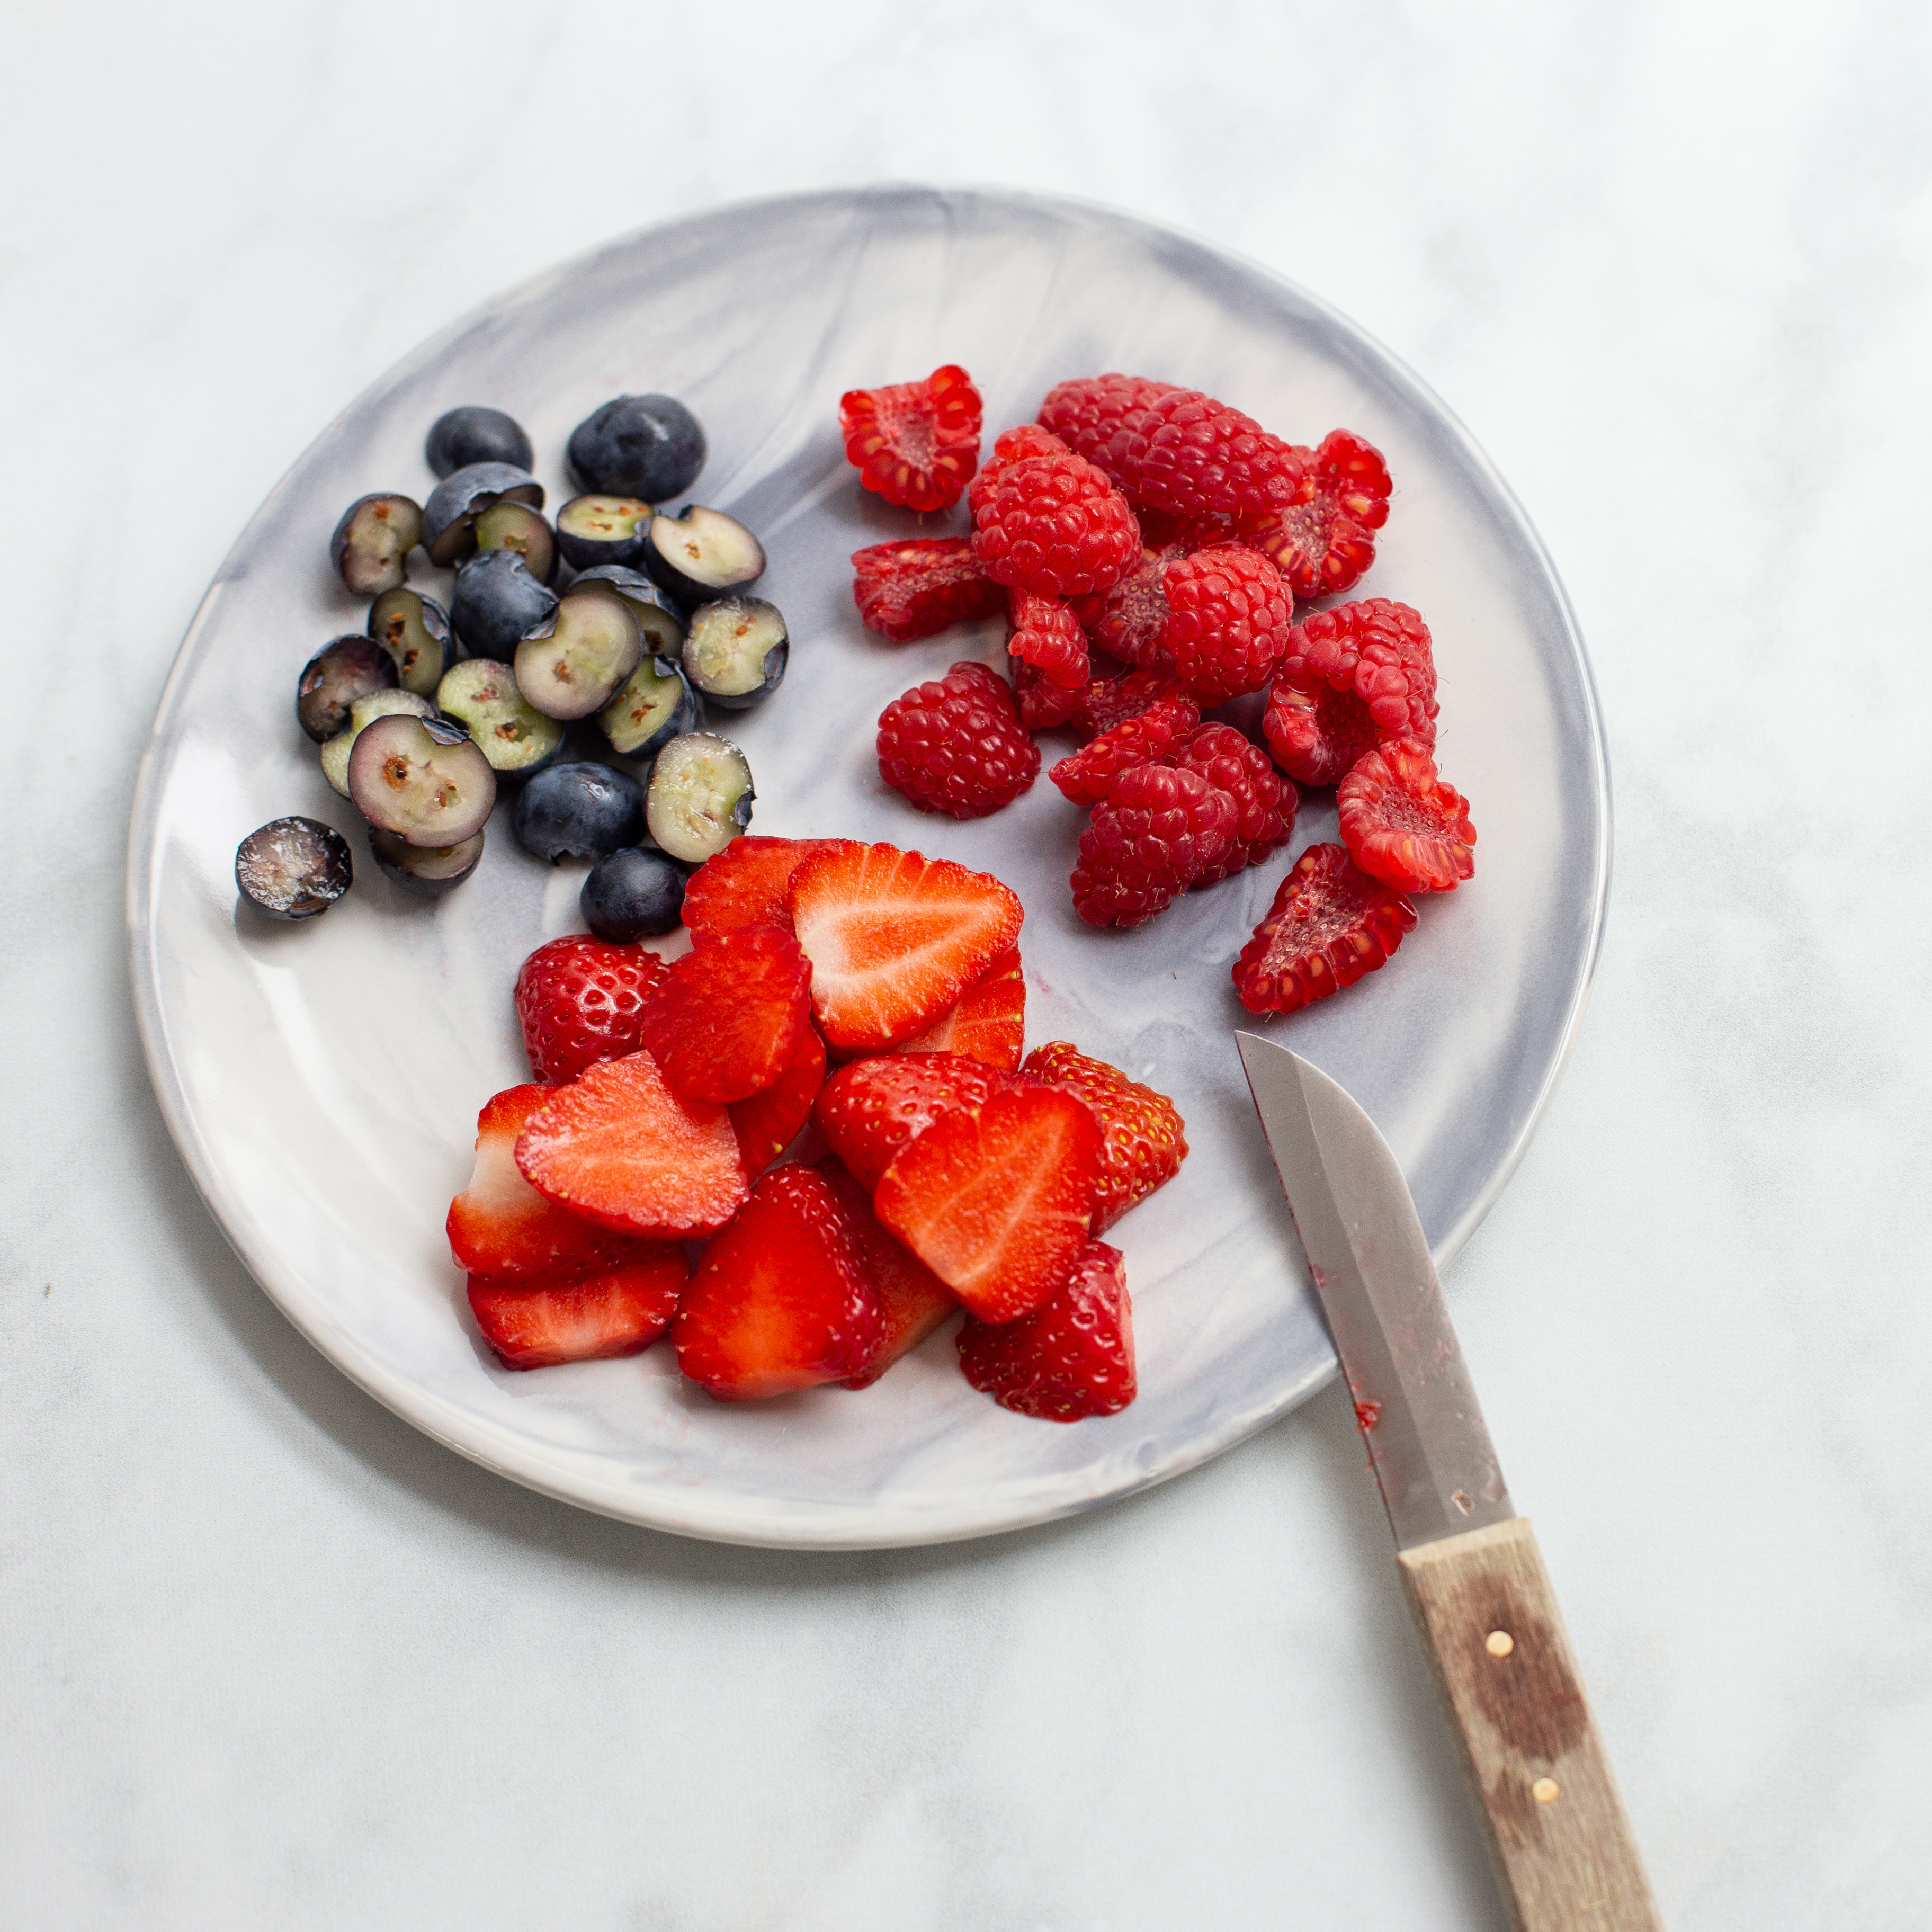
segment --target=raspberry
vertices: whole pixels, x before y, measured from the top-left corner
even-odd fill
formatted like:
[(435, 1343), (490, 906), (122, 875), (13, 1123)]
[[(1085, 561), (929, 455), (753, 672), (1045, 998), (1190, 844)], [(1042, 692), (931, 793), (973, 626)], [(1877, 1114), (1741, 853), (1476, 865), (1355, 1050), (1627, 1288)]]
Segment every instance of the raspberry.
[(1176, 762), (1168, 756), (1198, 723), (1198, 713), (1184, 698), (1158, 700), (1146, 711), (1124, 722), (1089, 741), (1079, 752), (1056, 762), (1047, 775), (1066, 798), (1077, 805), (1093, 806), (1105, 800), (1114, 777), (1139, 764)]
[(1139, 926), (1162, 910), (1199, 874), (1226, 857), (1234, 839), (1237, 812), (1232, 800), (1196, 772), (1143, 764), (1118, 776), (1079, 842), (1078, 862), (1070, 879), (1074, 903), (1079, 916), (1090, 925)]
[(1264, 723), (1264, 733), (1282, 768), (1306, 784), (1335, 784), (1366, 751), (1399, 736), (1433, 745), (1436, 733), (1436, 680), (1430, 633), (1418, 612), (1385, 598), (1358, 601), (1311, 615), (1291, 630)]
[(965, 662), (955, 664), (944, 680), (916, 686), (890, 704), (880, 717), (877, 750), (885, 781), (921, 809), (964, 819), (982, 816), (1000, 808), (1032, 785), (1040, 769), (1040, 754), (1019, 722), (1010, 691), (1003, 680), (982, 664)]
[(1126, 502), (1101, 471), (1076, 455), (1026, 457), (998, 472), (976, 517), (974, 548), (986, 572), (1003, 584), (1048, 596), (1069, 597), (1103, 590), (1119, 580), (1140, 554), (1139, 530)]
[(1198, 704), (1209, 706), (1264, 686), (1287, 644), (1291, 602), (1274, 565), (1258, 553), (1236, 544), (1196, 553), (1169, 565), (1166, 573), (1166, 595), (1171, 610), (1161, 638), (1174, 661), (1175, 676)]
[(1174, 661), (1162, 638), (1171, 609), (1164, 584), (1168, 568), (1188, 553), (1178, 544), (1157, 548), (1144, 548), (1139, 562), (1109, 590), (1076, 599), (1072, 608), (1094, 644), (1133, 665), (1156, 671), (1172, 673)]
[(1062, 600), (1016, 589), (1009, 592), (1010, 630), (1006, 646), (1010, 655), (1036, 668), (1047, 681), (1069, 691), (1078, 691), (1088, 682), (1090, 674), (1087, 638), (1070, 607)]
[(1296, 598), (1306, 601), (1350, 589), (1375, 560), (1375, 532), (1385, 524), (1392, 485), (1384, 460), (1373, 446), (1349, 431), (1333, 431), (1316, 451), (1298, 450), (1303, 465), (1294, 501), (1283, 510), (1244, 524), (1241, 536), (1275, 560)]
[(922, 381), (848, 392), (840, 399), (840, 419), (848, 459), (860, 469), (862, 483), (890, 502), (922, 512), (946, 509), (958, 500), (976, 465), (982, 416), (981, 398), (966, 371), (957, 365), (944, 365)]
[(1003, 432), (995, 442), (992, 455), (973, 478), (968, 491), (968, 508), (976, 523), (997, 476), (1014, 463), (1034, 456), (1070, 454), (1068, 446), (1058, 437), (1035, 424), (1024, 424)]
[(1082, 740), (1089, 740), (1129, 718), (1142, 714), (1163, 698), (1184, 698), (1186, 694), (1172, 675), (1136, 669), (1120, 676), (1090, 681), (1070, 716)]
[(1216, 723), (1199, 725), (1166, 760), (1176, 769), (1196, 772), (1229, 799), (1236, 814), (1233, 846), (1222, 860), (1204, 869), (1191, 883), (1194, 887), (1205, 886), (1270, 856), (1289, 840), (1298, 810), (1299, 794), (1274, 770), (1265, 754), (1232, 726)]
[(1292, 1012), (1340, 990), (1385, 963), (1417, 922), (1416, 910), (1407, 898), (1362, 873), (1340, 844), (1324, 842), (1309, 847), (1280, 884), (1271, 905), (1232, 968), (1232, 979), (1243, 1004), (1251, 1012)]
[(1048, 394), (1040, 412), (1038, 422), (1118, 483), (1124, 480), (1115, 451), (1126, 435), (1138, 426), (1148, 407), (1162, 398), (1178, 392), (1174, 386), (1116, 373), (1061, 382)]
[(864, 624), (896, 642), (908, 642), (934, 634), (956, 622), (988, 616), (1003, 607), (1002, 588), (981, 571), (967, 538), (910, 539), (875, 544), (854, 553), (854, 596)]
[(1085, 698), (1085, 690), (1068, 688), (1054, 683), (1036, 666), (1022, 658), (1016, 658), (1012, 664), (1014, 686), (1019, 720), (1028, 730), (1038, 730), (1066, 724), (1075, 718)]
[(1304, 465), (1300, 454), (1241, 412), (1197, 391), (1179, 390), (1152, 400), (1112, 448), (1126, 494), (1133, 502), (1195, 518), (1212, 515), (1266, 517), (1286, 509), (1295, 500)]
[(1429, 746), (1414, 739), (1394, 740), (1367, 753), (1342, 781), (1336, 795), (1341, 836), (1355, 863), (1371, 876), (1401, 890), (1446, 892), (1472, 875), (1475, 830), (1468, 817), (1467, 800), (1438, 777)]

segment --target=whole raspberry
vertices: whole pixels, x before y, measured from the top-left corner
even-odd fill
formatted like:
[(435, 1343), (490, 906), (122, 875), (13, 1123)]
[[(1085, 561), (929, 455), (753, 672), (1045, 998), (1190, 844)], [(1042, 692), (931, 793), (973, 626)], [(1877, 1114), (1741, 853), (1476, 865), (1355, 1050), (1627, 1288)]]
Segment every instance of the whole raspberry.
[(1068, 446), (1058, 437), (1036, 424), (1024, 424), (1004, 431), (995, 441), (992, 454), (974, 476), (967, 491), (969, 509), (976, 522), (997, 475), (1014, 463), (1034, 456), (1070, 454)]
[(898, 643), (934, 635), (956, 622), (988, 616), (1003, 608), (1004, 589), (985, 574), (974, 557), (968, 538), (913, 538), (876, 544), (854, 553), (855, 599), (865, 626)]
[(840, 421), (848, 459), (860, 469), (862, 483), (890, 502), (922, 512), (947, 508), (958, 500), (976, 466), (982, 415), (981, 398), (965, 370), (957, 365), (944, 365), (921, 381), (847, 392), (840, 400)]
[(880, 716), (878, 736), (878, 758), (884, 780), (921, 809), (964, 819), (984, 816), (1004, 806), (1030, 786), (1039, 772), (1041, 754), (1019, 722), (1011, 692), (1003, 679), (980, 663), (956, 662), (944, 680), (916, 686), (889, 704)]
[(1078, 860), (1070, 880), (1076, 910), (1084, 922), (1096, 926), (1136, 926), (1163, 910), (1202, 873), (1224, 859), (1233, 842), (1237, 812), (1231, 800), (1197, 773), (1142, 764), (1117, 776), (1078, 843)]
[(1130, 718), (1138, 716), (1162, 700), (1186, 696), (1177, 680), (1169, 674), (1137, 669), (1116, 676), (1094, 679), (1088, 685), (1069, 716), (1083, 740), (1090, 740)]
[(1300, 454), (1241, 412), (1198, 391), (1180, 390), (1152, 400), (1114, 447), (1125, 491), (1132, 502), (1193, 518), (1212, 515), (1264, 517), (1287, 508), (1296, 496), (1304, 465)]
[(1110, 374), (1064, 382), (1049, 392), (1039, 413), (1039, 423), (1119, 483), (1123, 479), (1115, 452), (1152, 404), (1177, 392), (1175, 386), (1125, 374)]
[(1340, 844), (1322, 843), (1308, 847), (1281, 883), (1271, 904), (1232, 968), (1232, 979), (1243, 1004), (1251, 1012), (1292, 1012), (1337, 992), (1384, 964), (1417, 922), (1416, 909), (1406, 897), (1361, 872)]
[(1085, 700), (1087, 691), (1093, 688), (1069, 688), (1054, 683), (1036, 666), (1022, 658), (1015, 658), (1012, 665), (1014, 688), (1018, 717), (1022, 724), (1030, 732), (1072, 722)]
[(1047, 680), (1070, 692), (1083, 689), (1090, 675), (1087, 638), (1072, 610), (1065, 601), (1016, 589), (1009, 592), (1009, 654), (1036, 667)]
[(1154, 671), (1172, 672), (1174, 658), (1162, 640), (1170, 609), (1166, 589), (1166, 569), (1188, 554), (1177, 544), (1158, 549), (1144, 548), (1139, 561), (1109, 590), (1074, 600), (1073, 610), (1094, 645), (1131, 664)]
[(1265, 754), (1232, 726), (1211, 722), (1198, 726), (1165, 760), (1176, 769), (1195, 772), (1228, 798), (1235, 811), (1234, 842), (1226, 858), (1202, 871), (1191, 884), (1196, 888), (1210, 885), (1246, 866), (1260, 862), (1286, 844), (1292, 836), (1300, 802), (1295, 788), (1277, 773)]
[(996, 476), (977, 514), (973, 544), (984, 568), (1003, 584), (1063, 598), (1103, 590), (1123, 577), (1141, 553), (1138, 526), (1126, 500), (1099, 470), (1076, 455), (1028, 457), (1005, 466)]
[(1415, 740), (1399, 740), (1366, 753), (1342, 781), (1336, 793), (1341, 836), (1355, 863), (1371, 876), (1404, 891), (1447, 892), (1472, 875), (1475, 830), (1468, 815), (1468, 801), (1439, 778), (1428, 746)]
[(1430, 632), (1419, 614), (1407, 605), (1381, 598), (1352, 602), (1312, 614), (1290, 631), (1264, 722), (1264, 733), (1282, 768), (1306, 784), (1336, 784), (1367, 750), (1398, 737), (1410, 737), (1432, 746), (1436, 736), (1436, 679)]
[(1097, 804), (1106, 797), (1114, 778), (1136, 765), (1148, 762), (1176, 762), (1169, 757), (1199, 722), (1196, 706), (1184, 698), (1159, 700), (1145, 711), (1090, 740), (1079, 752), (1058, 761), (1048, 771), (1049, 778), (1070, 802), (1086, 806)]
[(1167, 566), (1164, 590), (1170, 609), (1162, 640), (1174, 661), (1174, 676), (1198, 704), (1208, 707), (1266, 684), (1288, 642), (1291, 600), (1274, 565), (1258, 553), (1239, 545), (1197, 552)]
[(1274, 559), (1298, 598), (1306, 601), (1352, 588), (1372, 563), (1376, 553), (1374, 532), (1386, 523), (1392, 484), (1382, 456), (1366, 440), (1340, 429), (1330, 434), (1316, 451), (1296, 450), (1302, 464), (1294, 500), (1280, 511), (1243, 521), (1241, 538)]

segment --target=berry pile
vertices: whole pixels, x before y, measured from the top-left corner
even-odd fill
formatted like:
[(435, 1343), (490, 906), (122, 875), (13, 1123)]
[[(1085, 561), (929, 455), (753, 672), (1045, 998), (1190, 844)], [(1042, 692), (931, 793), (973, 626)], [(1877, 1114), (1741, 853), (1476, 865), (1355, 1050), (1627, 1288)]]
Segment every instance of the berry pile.
[(693, 950), (669, 964), (637, 946), (570, 937), (538, 947), (518, 974), (515, 1004), (537, 1082), (494, 1096), (478, 1118), (476, 1171), (449, 1208), (446, 1231), (479, 1330), (507, 1366), (524, 1369), (638, 1352), (668, 1332), (682, 1372), (720, 1401), (765, 1398), (832, 1381), (862, 1388), (959, 1310), (958, 1360), (969, 1382), (1017, 1413), (1063, 1421), (1119, 1411), (1136, 1393), (1131, 1313), (1122, 1252), (1097, 1237), (1178, 1172), (1187, 1147), (1172, 1102), (1064, 1041), (1024, 1053), (1020, 902), (998, 878), (885, 844), (744, 836), (694, 873), (682, 904)]

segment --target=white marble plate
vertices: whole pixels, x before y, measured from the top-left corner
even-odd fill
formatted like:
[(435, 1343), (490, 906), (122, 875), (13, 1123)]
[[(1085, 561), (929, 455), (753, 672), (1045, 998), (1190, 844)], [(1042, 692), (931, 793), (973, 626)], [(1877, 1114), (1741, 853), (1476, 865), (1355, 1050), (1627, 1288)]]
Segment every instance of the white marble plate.
[[(596, 1511), (685, 1534), (770, 1546), (843, 1547), (921, 1544), (1016, 1528), (1133, 1492), (1240, 1442), (1319, 1386), (1334, 1363), (1239, 1072), (1228, 967), (1291, 856), (1184, 901), (1135, 934), (1096, 934), (1072, 914), (1066, 881), (1083, 817), (1044, 781), (1007, 812), (964, 826), (917, 814), (879, 783), (872, 739), (884, 703), (961, 656), (1002, 657), (996, 623), (893, 648), (862, 629), (850, 601), (848, 553), (914, 524), (858, 489), (836, 432), (840, 392), (960, 361), (982, 386), (991, 430), (1030, 416), (1056, 380), (1120, 368), (1204, 387), (1300, 442), (1346, 424), (1387, 454), (1398, 490), (1367, 592), (1412, 602), (1432, 626), (1441, 676), (1442, 768), (1471, 798), (1480, 835), (1474, 881), (1424, 914), (1394, 963), (1344, 994), (1276, 1027), (1361, 1098), (1400, 1154), (1440, 1262), (1464, 1240), (1507, 1180), (1556, 1080), (1582, 1012), (1608, 884), (1609, 808), (1604, 746), (1583, 650), (1557, 579), (1520, 507), (1458, 423), (1408, 372), (1339, 315), (1276, 276), (1154, 226), (1081, 206), (1016, 195), (891, 189), (761, 202), (637, 235), (489, 304), (410, 356), (322, 434), (244, 531), (190, 629), (158, 712), (131, 826), (128, 909), (136, 1000), (154, 1084), (184, 1160), (242, 1259), (297, 1328), (359, 1385), (434, 1438), (508, 1477)], [(368, 860), (358, 815), (328, 790), (292, 715), (296, 671), (322, 641), (363, 621), (329, 572), (325, 546), (340, 508), (370, 489), (427, 493), (423, 435), (443, 408), (472, 400), (506, 406), (532, 432), (553, 507), (569, 493), (561, 458), (568, 430), (602, 400), (627, 389), (680, 395), (707, 425), (712, 454), (693, 494), (760, 530), (794, 641), (788, 680), (770, 703), (728, 724), (754, 764), (759, 832), (880, 838), (998, 872), (1023, 896), (1030, 1042), (1068, 1036), (1176, 1096), (1193, 1150), (1179, 1179), (1120, 1225), (1136, 1312), (1142, 1394), (1122, 1414), (1066, 1427), (1012, 1416), (963, 1383), (944, 1331), (868, 1393), (824, 1389), (764, 1406), (719, 1406), (680, 1381), (670, 1352), (528, 1374), (501, 1371), (475, 1336), (441, 1233), (446, 1202), (468, 1172), (476, 1111), (490, 1093), (526, 1077), (509, 998), (517, 964), (540, 940), (578, 928), (578, 867), (547, 871), (516, 848), (500, 813), (478, 876), (440, 905), (408, 901)], [(320, 922), (277, 928), (238, 907), (231, 866), (241, 836), (292, 811), (334, 822), (358, 852), (356, 889)], [(1305, 808), (1293, 849), (1334, 832), (1327, 796)]]

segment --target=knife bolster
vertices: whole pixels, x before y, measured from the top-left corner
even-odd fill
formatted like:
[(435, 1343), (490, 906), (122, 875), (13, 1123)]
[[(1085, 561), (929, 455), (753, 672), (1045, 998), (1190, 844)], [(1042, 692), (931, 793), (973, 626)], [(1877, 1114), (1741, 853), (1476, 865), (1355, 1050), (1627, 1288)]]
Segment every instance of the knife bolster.
[(1528, 1521), (1519, 1517), (1398, 1552), (1406, 1594), (1482, 1822), (1514, 1932), (1661, 1932), (1661, 1922), (1587, 1702), (1564, 1629)]

